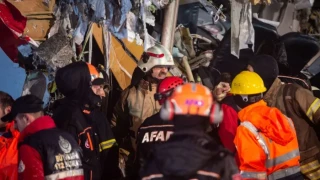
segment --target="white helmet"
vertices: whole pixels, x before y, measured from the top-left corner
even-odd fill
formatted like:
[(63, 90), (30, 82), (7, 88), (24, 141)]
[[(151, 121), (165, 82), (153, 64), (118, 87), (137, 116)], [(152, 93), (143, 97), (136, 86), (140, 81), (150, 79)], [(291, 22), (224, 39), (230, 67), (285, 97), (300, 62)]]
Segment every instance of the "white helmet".
[(146, 52), (144, 52), (139, 62), (138, 63), (138, 67), (145, 73), (146, 73), (156, 66), (174, 66), (174, 63), (173, 58), (170, 52), (163, 46), (159, 44), (156, 45), (151, 47), (146, 50)]

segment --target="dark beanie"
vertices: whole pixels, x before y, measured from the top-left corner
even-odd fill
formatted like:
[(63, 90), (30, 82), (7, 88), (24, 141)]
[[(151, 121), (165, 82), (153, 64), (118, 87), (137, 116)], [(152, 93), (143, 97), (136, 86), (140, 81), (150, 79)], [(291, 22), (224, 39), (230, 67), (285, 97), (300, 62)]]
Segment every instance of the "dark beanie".
[(251, 59), (248, 64), (251, 65), (254, 71), (255, 72), (260, 75), (261, 79), (262, 78), (267, 89), (269, 89), (272, 85), (274, 81), (277, 77), (279, 74), (279, 70), (277, 62), (272, 56), (266, 55), (258, 55)]

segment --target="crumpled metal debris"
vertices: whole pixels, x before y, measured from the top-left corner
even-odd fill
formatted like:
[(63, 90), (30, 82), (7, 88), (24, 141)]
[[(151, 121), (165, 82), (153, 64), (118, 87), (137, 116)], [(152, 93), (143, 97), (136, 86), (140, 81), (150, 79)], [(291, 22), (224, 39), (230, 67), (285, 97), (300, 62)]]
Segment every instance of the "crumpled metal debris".
[(78, 1), (74, 0), (60, 0), (57, 9), (55, 10), (55, 14), (56, 20), (53, 26), (50, 30), (49, 37), (50, 37), (57, 33), (61, 29), (67, 32), (73, 36), (76, 44), (80, 45), (83, 41), (90, 21), (98, 23), (102, 22), (106, 17), (106, 12), (105, 1), (97, 0), (82, 0)]
[[(141, 6), (140, 11), (141, 18), (140, 16), (140, 18), (147, 23), (152, 26), (155, 26), (155, 18), (149, 10), (148, 7), (152, 5), (152, 2), (149, 0), (141, 0), (141, 4), (144, 6)], [(144, 16), (146, 17), (143, 17)]]
[(137, 45), (141, 45), (143, 44), (143, 40), (141, 39), (139, 34), (138, 32), (139, 30), (137, 29), (138, 23), (138, 19), (135, 15), (134, 13), (130, 12), (127, 15), (126, 27), (127, 33), (127, 38), (129, 42), (133, 42), (135, 41)]
[(194, 58), (196, 54), (194, 49), (193, 42), (189, 29), (184, 27), (181, 25), (179, 25), (176, 29), (174, 36), (174, 45), (179, 49), (181, 53), (189, 57), (190, 58)]
[(100, 0), (88, 0), (89, 2), (90, 8), (94, 11), (93, 16), (92, 15), (91, 21), (99, 23), (100, 22), (104, 20), (106, 15), (105, 2), (106, 1)]
[(127, 15), (132, 7), (131, 1), (127, 1), (123, 0), (119, 2), (122, 3), (119, 5), (114, 2), (118, 2), (117, 1), (107, 0), (106, 3), (106, 20), (105, 22), (109, 29), (109, 31), (113, 33), (116, 37), (120, 39), (128, 37), (127, 36), (127, 32), (125, 28), (125, 22), (127, 18)]
[(34, 70), (30, 72), (29, 73), (25, 81), (23, 89), (22, 96), (30, 94), (37, 96), (38, 98), (42, 100), (44, 96), (45, 92), (47, 88), (46, 78), (44, 74), (39, 70)]
[(154, 4), (157, 8), (158, 9), (162, 9), (169, 5), (172, 1), (173, 0), (152, 0), (153, 6)]
[(214, 51), (212, 50), (209, 50), (205, 51), (200, 54), (196, 57), (190, 60), (189, 59), (189, 63), (192, 71), (193, 70), (194, 70), (200, 67), (201, 66), (208, 67), (210, 63), (211, 59), (212, 61)]
[(295, 0), (294, 5), (295, 3), (295, 9), (298, 10), (311, 8), (313, 5), (314, 0), (312, 3), (311, 0)]
[(84, 41), (84, 38), (87, 31), (90, 19), (87, 14), (88, 4), (87, 4), (83, 2), (79, 3), (75, 6), (73, 6), (74, 13), (77, 17), (77, 23), (72, 35), (75, 43), (79, 45)]
[(75, 30), (74, 31), (73, 35), (73, 39), (76, 44), (80, 45), (84, 40), (85, 35), (88, 28), (89, 22), (87, 21), (83, 21), (80, 17), (79, 20), (79, 24)]
[(48, 38), (52, 37), (55, 34), (62, 30), (63, 31), (67, 32), (67, 31), (72, 29), (72, 27), (70, 19), (70, 14), (74, 12), (72, 6), (68, 4), (62, 4), (64, 5), (56, 6), (55, 5), (54, 13), (55, 19), (56, 19), (53, 26), (51, 27), (49, 32), (48, 34)]
[(231, 54), (239, 58), (241, 48), (242, 49), (247, 49), (249, 44), (252, 44), (252, 49), (254, 52), (254, 38), (255, 34), (252, 22), (252, 7), (251, 3), (247, 0), (233, 0), (231, 4), (231, 10), (232, 8), (231, 15)]
[(18, 46), (18, 50), (23, 57), (26, 58), (28, 58), (31, 54), (32, 56), (32, 49), (30, 44), (26, 44)]
[(34, 62), (33, 62), (35, 66), (36, 67), (41, 64), (45, 64), (51, 77), (49, 78), (53, 78), (57, 69), (66, 66), (66, 65), (71, 63), (72, 58), (74, 54), (73, 50), (70, 44), (70, 40), (63, 34), (59, 33), (57, 33), (50, 38), (46, 41), (41, 44), (38, 48), (34, 50), (33, 54)]
[[(83, 42), (88, 26), (90, 22), (103, 23), (107, 26), (110, 32), (119, 39), (127, 38), (131, 42), (135, 41), (138, 45), (142, 44), (142, 40), (149, 42), (148, 37), (146, 34), (146, 25), (143, 26), (144, 23), (154, 26), (155, 24), (155, 18), (149, 10), (148, 7), (152, 4), (152, 0), (136, 0), (132, 1), (126, 0), (117, 1), (109, 0), (60, 0), (58, 3), (58, 7), (55, 13), (56, 20), (54, 26), (50, 29), (49, 37), (57, 33), (60, 29), (64, 29), (69, 35), (72, 35), (74, 42), (79, 45)], [(168, 0), (157, 1), (162, 8), (170, 1)], [(62, 16), (63, 12), (67, 15)], [(66, 10), (68, 6), (70, 10)]]
[(148, 38), (145, 38), (144, 43), (146, 49), (151, 48), (149, 47), (155, 46), (157, 42), (156, 39), (154, 39), (151, 35), (147, 34)]

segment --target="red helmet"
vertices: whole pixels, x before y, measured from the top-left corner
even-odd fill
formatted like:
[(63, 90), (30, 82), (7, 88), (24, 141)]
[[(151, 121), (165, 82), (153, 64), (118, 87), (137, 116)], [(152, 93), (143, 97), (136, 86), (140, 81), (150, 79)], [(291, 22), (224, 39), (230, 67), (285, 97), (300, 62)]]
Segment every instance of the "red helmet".
[(183, 79), (179, 77), (173, 76), (169, 76), (171, 77), (167, 77), (160, 82), (157, 89), (157, 93), (154, 96), (155, 100), (159, 101), (159, 104), (162, 105), (165, 101), (171, 94), (174, 88), (175, 88), (180, 85), (183, 85), (185, 83)]

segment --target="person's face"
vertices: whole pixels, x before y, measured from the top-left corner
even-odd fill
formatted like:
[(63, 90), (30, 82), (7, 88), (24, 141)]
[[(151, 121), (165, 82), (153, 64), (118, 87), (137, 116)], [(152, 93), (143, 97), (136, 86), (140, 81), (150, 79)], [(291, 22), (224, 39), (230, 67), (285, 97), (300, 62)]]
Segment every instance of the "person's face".
[[(0, 104), (0, 119), (9, 113), (11, 110), (11, 106), (5, 107), (7, 108), (2, 108), (2, 104)], [(8, 123), (4, 122), (3, 122), (0, 120), (0, 128), (5, 127), (5, 125)]]
[(15, 125), (17, 129), (21, 132), (31, 123), (31, 120), (29, 116), (25, 114), (18, 114), (15, 119), (14, 122), (15, 120)]
[(105, 86), (101, 85), (92, 85), (92, 87), (91, 87), (93, 92), (97, 95), (101, 97), (105, 97), (106, 95), (106, 94), (103, 87)]
[(169, 67), (167, 66), (157, 66), (152, 69), (152, 73), (151, 75), (152, 77), (160, 80), (164, 79), (167, 75)]

